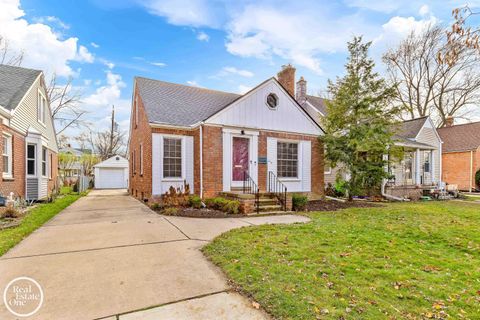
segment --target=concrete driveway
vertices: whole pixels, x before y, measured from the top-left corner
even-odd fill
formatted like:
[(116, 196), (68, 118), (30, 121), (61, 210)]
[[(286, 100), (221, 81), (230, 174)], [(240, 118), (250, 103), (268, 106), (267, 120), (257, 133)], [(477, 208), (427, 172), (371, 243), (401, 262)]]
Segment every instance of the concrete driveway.
[[(199, 249), (209, 241), (220, 234), (233, 228), (268, 223), (284, 223), (307, 222), (308, 218), (297, 216), (283, 216), (213, 219), (202, 219), (175, 217), (164, 217), (153, 212), (122, 190), (95, 190), (69, 207), (0, 258), (0, 286), (2, 293), (8, 282), (17, 277), (26, 276), (34, 279), (43, 287), (44, 301), (39, 311), (27, 319), (96, 319), (100, 318), (127, 319), (266, 319), (266, 315), (252, 307), (250, 302), (230, 289), (223, 274), (205, 258)], [(16, 319), (6, 308), (2, 301), (0, 305), (0, 319)]]

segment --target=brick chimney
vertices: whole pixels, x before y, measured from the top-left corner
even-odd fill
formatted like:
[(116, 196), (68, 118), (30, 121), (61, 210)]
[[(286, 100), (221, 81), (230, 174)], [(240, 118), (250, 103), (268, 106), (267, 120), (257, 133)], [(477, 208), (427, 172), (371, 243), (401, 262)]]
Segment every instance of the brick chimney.
[(286, 65), (283, 65), (281, 70), (277, 75), (278, 80), (282, 86), (286, 89), (288, 93), (294, 97), (295, 97), (295, 73), (296, 69), (290, 64)]
[(302, 105), (306, 102), (307, 86), (307, 82), (302, 76), (296, 84), (296, 99), (299, 104)]
[(454, 126), (454, 117), (452, 116), (447, 116), (446, 120), (445, 121), (445, 127), (450, 127)]

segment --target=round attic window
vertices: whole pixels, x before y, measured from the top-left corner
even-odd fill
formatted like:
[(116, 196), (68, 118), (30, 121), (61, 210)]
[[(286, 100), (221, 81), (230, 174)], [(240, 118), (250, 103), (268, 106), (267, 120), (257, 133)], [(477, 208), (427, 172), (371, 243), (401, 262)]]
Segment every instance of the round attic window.
[(267, 104), (270, 109), (276, 109), (278, 105), (278, 96), (276, 94), (272, 93), (270, 93), (267, 97), (266, 102)]

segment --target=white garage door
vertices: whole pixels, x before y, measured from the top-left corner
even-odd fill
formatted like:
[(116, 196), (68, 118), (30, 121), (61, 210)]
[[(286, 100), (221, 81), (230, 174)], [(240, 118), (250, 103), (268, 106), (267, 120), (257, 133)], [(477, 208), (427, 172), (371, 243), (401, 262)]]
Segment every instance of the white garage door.
[(126, 181), (124, 174), (124, 168), (99, 168), (99, 175), (96, 179), (96, 188), (101, 189), (127, 188)]

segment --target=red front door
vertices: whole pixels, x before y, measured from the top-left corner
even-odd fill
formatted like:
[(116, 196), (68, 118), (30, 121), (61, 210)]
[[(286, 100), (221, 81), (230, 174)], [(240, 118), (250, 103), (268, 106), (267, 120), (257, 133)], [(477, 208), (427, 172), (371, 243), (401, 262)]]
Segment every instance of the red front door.
[(233, 175), (233, 181), (244, 181), (244, 172), (248, 173), (249, 167), (249, 138), (233, 137), (232, 147), (233, 157), (232, 163), (233, 167), (232, 169)]

